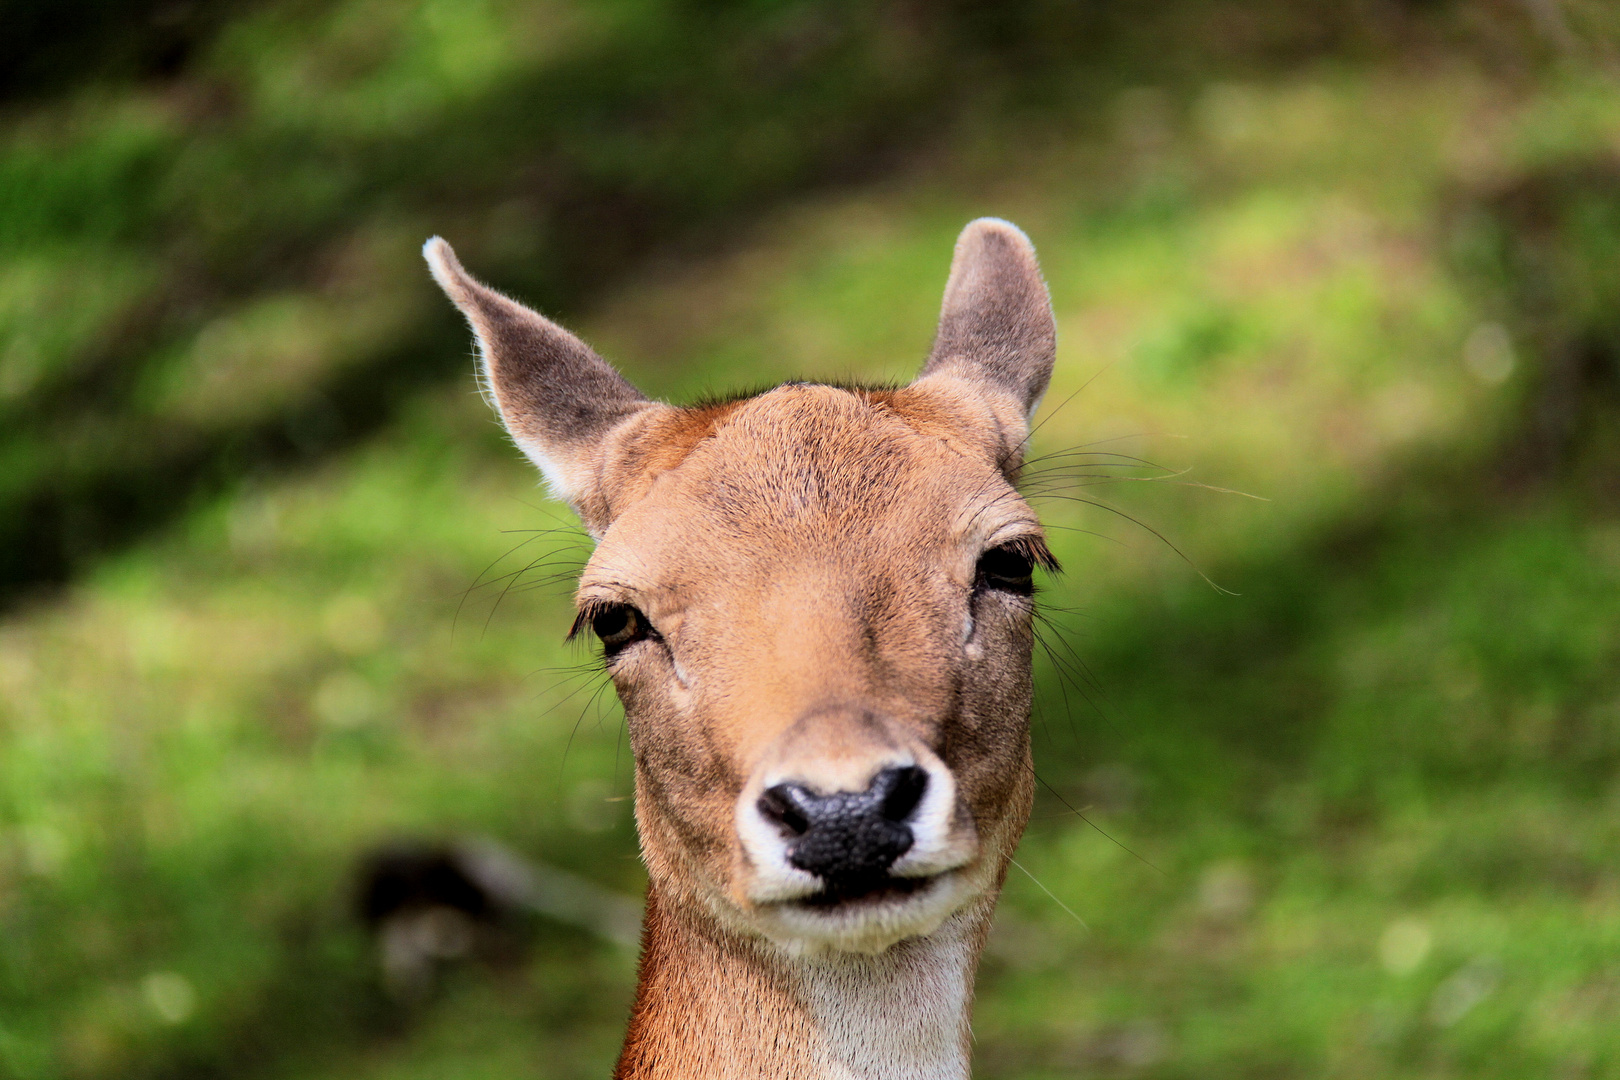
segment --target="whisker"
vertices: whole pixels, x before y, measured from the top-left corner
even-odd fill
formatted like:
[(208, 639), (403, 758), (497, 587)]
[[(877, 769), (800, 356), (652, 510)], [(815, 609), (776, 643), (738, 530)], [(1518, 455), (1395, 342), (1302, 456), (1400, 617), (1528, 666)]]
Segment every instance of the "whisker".
[(1217, 584), (1206, 574), (1177, 546), (1158, 530), (1122, 510), (1098, 500), (1084, 498), (1076, 496), (1048, 495), (1043, 497), (1075, 502), (1105, 510), (1127, 520), (1148, 532), (1166, 545), (1201, 578), (1215, 590), (1225, 595), (1236, 596), (1241, 595)]
[(1139, 861), (1164, 877), (1168, 878), (1168, 874), (1141, 855), (1112, 836), (1068, 802), (1055, 788), (1037, 773), (1034, 773), (1036, 779), (1063, 805), (1093, 829)]
[(484, 577), (501, 562), (540, 537), (532, 536), (524, 540), (502, 555), (497, 557), (476, 576), (473, 582), (462, 594), (453, 615), (451, 633), (454, 634), (459, 617), (467, 601), (473, 592), (483, 587), (481, 583)]
[(1107, 703), (1107, 695), (1078, 655), (1059, 634), (1059, 644), (1069, 651), (1072, 660), (1066, 660), (1057, 653), (1042, 634), (1036, 633), (1037, 642), (1052, 664), (1059, 677), (1059, 688), (1064, 700), (1065, 713), (1069, 720), (1072, 737), (1079, 743), (1079, 735), (1075, 729), (1073, 711), (1069, 701), (1067, 687), (1072, 686), (1094, 713), (1116, 737), (1124, 737), (1121, 729), (1100, 702), (1092, 697), (1093, 692)]
[[(566, 766), (573, 742), (577, 736), (586, 714), (599, 699), (604, 690), (611, 686), (611, 679), (605, 677), (582, 708), (572, 727), (559, 765), (558, 778), (559, 788), (566, 771)], [(604, 669), (603, 674), (607, 676)]]
[(1025, 466), (1043, 462), (1063, 461), (1072, 458), (1098, 458), (1097, 464), (1108, 464), (1149, 468), (1166, 468), (1157, 463), (1138, 456), (1109, 451), (1097, 451), (1078, 446), (1061, 451), (1053, 452), (1030, 459)]
[(1089, 932), (1089, 925), (1077, 914), (1072, 910), (1026, 868), (1014, 858), (1010, 858), (1011, 864), (1019, 869), (1056, 904), (1078, 922), (1083, 928)]
[(1033, 426), (1026, 437), (1025, 443), (1047, 423), (1053, 419), (1077, 397), (1092, 385), (1098, 378), (1117, 364), (1118, 360), (1111, 360), (1100, 367), (1077, 389), (1062, 401), (1057, 407), (1046, 414), (1041, 421)]
[(1123, 546), (1123, 542), (1116, 538), (1103, 533), (1078, 527), (1042, 522), (1041, 526), (1043, 530), (1054, 530), (1066, 531), (1088, 536)]

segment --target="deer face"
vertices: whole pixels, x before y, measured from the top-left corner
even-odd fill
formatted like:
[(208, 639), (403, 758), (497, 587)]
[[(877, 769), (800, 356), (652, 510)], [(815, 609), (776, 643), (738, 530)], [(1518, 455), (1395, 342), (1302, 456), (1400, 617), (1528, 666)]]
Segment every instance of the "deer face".
[(577, 629), (595, 632), (626, 713), (636, 763), (638, 828), (660, 903), (700, 905), (734, 929), (795, 950), (879, 951), (903, 939), (928, 934), (961, 908), (992, 899), (1029, 813), (1033, 782), (1028, 743), (1033, 566), (1053, 566), (1035, 515), (1011, 486), (1033, 408), (1049, 380), (1054, 336), (1049, 303), (1026, 238), (1003, 221), (969, 225), (959, 242), (934, 351), (919, 380), (900, 390), (857, 390), (797, 383), (724, 405), (679, 409), (646, 401), (571, 334), (468, 278), (441, 240), (426, 249), (436, 277), (473, 323), (497, 404), (509, 430), (600, 541), (580, 579)]

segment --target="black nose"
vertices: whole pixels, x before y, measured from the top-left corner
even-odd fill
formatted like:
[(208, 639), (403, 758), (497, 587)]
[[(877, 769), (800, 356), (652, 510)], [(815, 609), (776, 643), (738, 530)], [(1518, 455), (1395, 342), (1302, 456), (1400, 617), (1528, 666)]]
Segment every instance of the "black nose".
[(788, 860), (794, 866), (825, 879), (830, 889), (840, 891), (880, 878), (914, 843), (912, 831), (904, 822), (921, 801), (929, 780), (923, 768), (908, 766), (881, 770), (864, 792), (818, 795), (797, 783), (782, 783), (764, 791), (757, 805), (762, 816), (779, 826), (790, 841)]

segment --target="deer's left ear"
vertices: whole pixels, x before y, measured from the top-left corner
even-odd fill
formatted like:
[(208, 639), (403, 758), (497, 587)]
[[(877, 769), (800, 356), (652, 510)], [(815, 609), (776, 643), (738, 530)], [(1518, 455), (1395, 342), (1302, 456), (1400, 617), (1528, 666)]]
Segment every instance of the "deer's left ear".
[(1027, 426), (1049, 384), (1055, 357), (1056, 331), (1051, 302), (1031, 242), (1018, 227), (997, 218), (981, 218), (968, 224), (958, 238), (932, 352), (919, 378), (945, 374), (976, 385), (984, 394), (1000, 396), (1014, 405)]
[(579, 338), (527, 307), (478, 282), (463, 269), (448, 243), (435, 236), (424, 245), (423, 253), (437, 282), (470, 322), (479, 346), (484, 380), (505, 427), (520, 449), (538, 466), (554, 494), (568, 502), (593, 534), (600, 535), (612, 520), (617, 500), (638, 457), (631, 445), (646, 423), (670, 409), (648, 400)]

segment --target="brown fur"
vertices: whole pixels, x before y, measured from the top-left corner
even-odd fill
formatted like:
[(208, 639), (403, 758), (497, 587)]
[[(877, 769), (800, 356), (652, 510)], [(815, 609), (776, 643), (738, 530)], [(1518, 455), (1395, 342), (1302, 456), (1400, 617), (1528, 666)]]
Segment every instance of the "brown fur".
[[(684, 410), (644, 400), (573, 335), (468, 278), (441, 240), (428, 245), (435, 274), (478, 332), (494, 397), (509, 430), (600, 540), (579, 582), (582, 611), (630, 604), (657, 632), (622, 648), (608, 665), (626, 712), (636, 763), (636, 815), (650, 877), (640, 983), (618, 1077), (916, 1077), (965, 1073), (970, 980), (1001, 882), (1033, 797), (1028, 733), (1033, 608), (1027, 596), (976, 587), (976, 562), (990, 546), (1044, 553), (1039, 523), (1013, 488), (1031, 411), (1048, 384), (1054, 341), (1049, 303), (1027, 240), (1009, 225), (987, 220), (969, 225), (958, 244), (933, 355), (916, 383), (892, 391), (791, 384), (739, 401)], [(901, 762), (927, 768), (939, 803), (918, 853), (919, 900), (838, 911), (833, 923), (782, 891), (800, 887), (749, 816), (762, 787), (786, 777), (826, 793), (864, 790), (876, 770)]]

